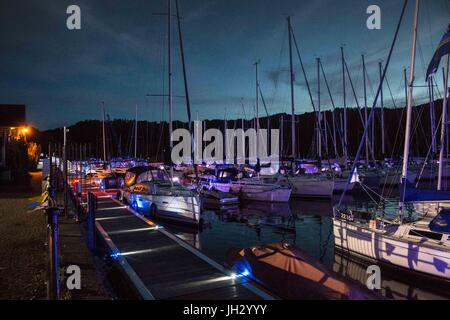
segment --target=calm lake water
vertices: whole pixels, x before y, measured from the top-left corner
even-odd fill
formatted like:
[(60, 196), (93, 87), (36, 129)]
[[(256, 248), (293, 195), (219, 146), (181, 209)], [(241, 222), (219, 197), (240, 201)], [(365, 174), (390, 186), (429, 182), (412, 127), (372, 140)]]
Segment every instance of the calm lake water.
[[(371, 263), (367, 261), (357, 261), (341, 255), (334, 247), (334, 239), (332, 225), (332, 206), (339, 201), (337, 197), (330, 201), (322, 201), (294, 200), (287, 203), (275, 204), (259, 202), (246, 202), (241, 204), (239, 208), (222, 211), (207, 210), (203, 215), (205, 222), (203, 228), (197, 231), (174, 226), (166, 222), (161, 222), (165, 227), (203, 252), (218, 262), (224, 265), (227, 252), (232, 249), (240, 249), (253, 246), (282, 242), (293, 244), (320, 261), (329, 269), (365, 285), (367, 277), (366, 269)], [(407, 272), (399, 272), (381, 265), (382, 283), (380, 293), (385, 297), (397, 299), (450, 299), (450, 293), (445, 293), (445, 288), (434, 285), (429, 288), (427, 283), (419, 283)], [(366, 208), (373, 207), (373, 202), (370, 198), (360, 198), (348, 196), (344, 199), (348, 206), (359, 208)], [(390, 206), (395, 207), (395, 198)]]

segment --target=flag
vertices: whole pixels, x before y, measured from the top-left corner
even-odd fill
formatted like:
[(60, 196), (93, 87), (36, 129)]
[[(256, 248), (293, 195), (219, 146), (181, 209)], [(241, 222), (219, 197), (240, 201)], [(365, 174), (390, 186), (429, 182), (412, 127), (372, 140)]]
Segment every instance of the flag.
[(450, 53), (450, 23), (449, 25), (446, 32), (442, 38), (430, 62), (427, 70), (426, 79), (428, 80), (429, 76), (432, 74), (436, 73), (437, 69), (438, 69), (441, 58), (445, 55)]
[(42, 195), (28, 199), (33, 202), (27, 206), (28, 210), (29, 208), (30, 210), (40, 206), (48, 200), (48, 192), (44, 192)]
[(28, 208), (27, 212), (30, 213), (41, 210), (42, 209), (44, 209), (48, 207), (48, 200), (44, 202), (37, 206), (33, 208)]

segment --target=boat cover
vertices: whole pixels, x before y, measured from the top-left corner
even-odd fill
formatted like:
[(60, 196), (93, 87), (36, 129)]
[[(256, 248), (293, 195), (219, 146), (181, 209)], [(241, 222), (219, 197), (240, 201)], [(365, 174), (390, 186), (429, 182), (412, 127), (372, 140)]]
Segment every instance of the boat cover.
[(400, 196), (405, 198), (403, 198), (405, 202), (422, 201), (439, 201), (450, 200), (450, 191), (441, 191), (435, 190), (419, 189), (415, 188), (413, 184), (409, 182), (406, 182), (406, 185), (400, 185)]
[(295, 246), (284, 243), (277, 243), (273, 244), (228, 251), (227, 262), (237, 274), (243, 275), (256, 281), (283, 299), (350, 299), (355, 300), (378, 299), (380, 297), (359, 284), (350, 281), (330, 270)]

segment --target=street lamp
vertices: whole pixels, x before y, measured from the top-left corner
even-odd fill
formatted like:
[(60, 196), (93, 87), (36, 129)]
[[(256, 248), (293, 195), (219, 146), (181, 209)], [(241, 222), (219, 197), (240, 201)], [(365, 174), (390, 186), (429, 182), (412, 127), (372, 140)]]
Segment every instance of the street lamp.
[(26, 127), (23, 127), (21, 131), (24, 136), (25, 144), (27, 141), (27, 134), (29, 131), (30, 130)]

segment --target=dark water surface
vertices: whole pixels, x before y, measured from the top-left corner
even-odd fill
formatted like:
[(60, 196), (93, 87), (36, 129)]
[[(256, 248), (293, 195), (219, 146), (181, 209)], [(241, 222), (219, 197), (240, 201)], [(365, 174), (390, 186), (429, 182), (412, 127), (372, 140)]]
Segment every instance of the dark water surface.
[[(161, 222), (166, 228), (199, 249), (208, 256), (224, 265), (227, 253), (231, 249), (240, 249), (257, 245), (269, 244), (279, 242), (287, 242), (295, 245), (323, 263), (327, 268), (365, 285), (367, 279), (366, 268), (373, 263), (363, 260), (357, 260), (344, 255), (335, 250), (332, 223), (332, 206), (339, 201), (337, 197), (332, 200), (324, 201), (292, 200), (288, 203), (244, 202), (238, 208), (220, 211), (208, 210), (203, 213), (205, 224), (200, 230), (192, 230), (175, 226), (165, 222)], [(450, 298), (450, 292), (445, 292), (445, 288), (430, 284), (426, 282), (420, 283), (408, 272), (400, 272), (385, 266), (381, 266), (382, 285), (379, 293), (388, 298), (401, 299), (435, 299)], [(347, 196), (345, 200), (346, 204), (355, 208), (369, 208), (374, 206), (370, 198), (362, 198)], [(395, 198), (390, 205), (395, 207)]]

